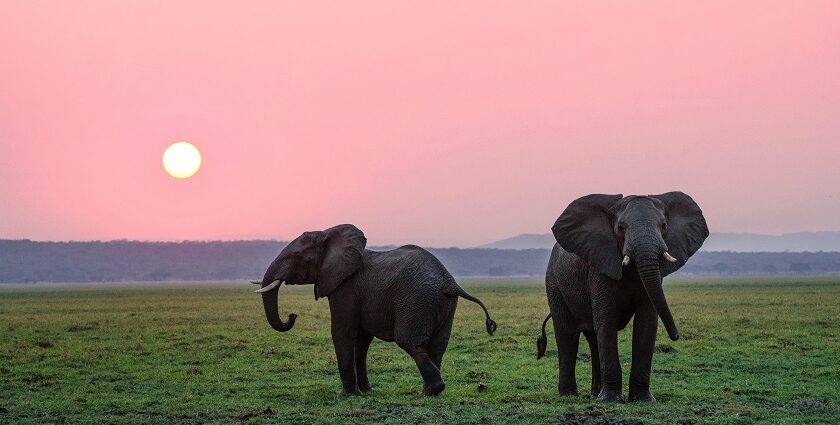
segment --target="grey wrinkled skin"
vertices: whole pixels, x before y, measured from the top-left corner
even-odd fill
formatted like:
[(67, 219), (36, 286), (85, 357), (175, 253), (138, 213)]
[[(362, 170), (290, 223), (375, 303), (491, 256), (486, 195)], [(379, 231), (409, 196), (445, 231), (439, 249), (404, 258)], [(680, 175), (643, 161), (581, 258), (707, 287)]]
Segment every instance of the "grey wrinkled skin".
[[(443, 391), (445, 386), (440, 375), (441, 362), (449, 340), (458, 297), (478, 303), (485, 312), (487, 332), (492, 335), (496, 327), (482, 302), (466, 293), (438, 260), (431, 253), (417, 246), (409, 245), (385, 252), (376, 252), (365, 249), (366, 240), (359, 228), (346, 223), (323, 231), (307, 232), (288, 244), (271, 264), (260, 283), (262, 288), (278, 280), (287, 284), (314, 284), (315, 298), (328, 297), (331, 315), (331, 332), (341, 378), (343, 395), (370, 392), (366, 361), (368, 348), (373, 338), (394, 342), (414, 359), (423, 379), (423, 394), (436, 395)], [(266, 318), (274, 329), (284, 333), (292, 328), (297, 316), (292, 314), (285, 323), (280, 318), (278, 307), (279, 286), (262, 294)]]
[[(678, 192), (650, 196), (590, 195), (577, 199), (569, 205), (551, 228), (558, 243), (553, 247), (546, 274), (546, 290), (550, 314), (543, 323), (542, 334), (537, 341), (538, 359), (544, 355), (547, 343), (545, 328), (547, 318), (552, 318), (559, 359), (559, 376), (558, 391), (564, 395), (578, 394), (575, 375), (575, 366), (580, 335), (584, 335), (590, 348), (592, 369), (591, 396), (600, 401), (622, 402), (622, 374), (617, 345), (617, 335), (633, 318), (632, 357), (629, 387), (629, 401), (655, 401), (650, 392), (650, 372), (659, 318), (673, 341), (680, 337), (662, 288), (662, 278), (677, 270), (698, 250), (709, 233), (702, 211), (688, 195)], [(667, 251), (678, 260), (672, 263), (662, 257)], [(631, 257), (628, 266), (621, 265), (625, 255)]]

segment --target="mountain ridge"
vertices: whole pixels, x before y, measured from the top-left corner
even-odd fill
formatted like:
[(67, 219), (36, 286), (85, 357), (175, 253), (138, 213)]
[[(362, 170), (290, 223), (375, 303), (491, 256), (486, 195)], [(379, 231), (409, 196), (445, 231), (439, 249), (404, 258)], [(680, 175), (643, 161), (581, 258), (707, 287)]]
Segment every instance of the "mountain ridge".
[[(705, 242), (700, 251), (760, 252), (840, 252), (840, 231), (820, 231), (816, 232), (796, 232), (777, 235), (771, 235), (751, 233), (735, 233), (713, 232)], [(551, 249), (555, 242), (553, 235), (548, 233), (544, 234), (526, 233), (475, 247), (482, 249)]]
[[(0, 283), (63, 282), (110, 282), (248, 280), (260, 278), (267, 266), (287, 243), (279, 241), (199, 242), (166, 242), (158, 243), (123, 241), (99, 242), (35, 242), (23, 240), (0, 240)], [(681, 275), (697, 275), (840, 274), (840, 252), (771, 252), (749, 253), (709, 251), (696, 253), (676, 274)], [(549, 249), (531, 249), (427, 248), (456, 277), (479, 276), (539, 276), (544, 275), (550, 254)]]

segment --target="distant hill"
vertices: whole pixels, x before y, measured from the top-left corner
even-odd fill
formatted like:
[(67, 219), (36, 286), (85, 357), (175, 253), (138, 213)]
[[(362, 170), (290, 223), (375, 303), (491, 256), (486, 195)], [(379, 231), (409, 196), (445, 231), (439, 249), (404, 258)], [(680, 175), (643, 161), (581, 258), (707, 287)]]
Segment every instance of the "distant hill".
[[(287, 243), (280, 241), (230, 241), (165, 243), (128, 241), (90, 242), (36, 242), (25, 240), (0, 240), (0, 282), (18, 283), (39, 282), (96, 282), (244, 280), (260, 278), (268, 265)], [(755, 275), (778, 274), (840, 274), (840, 252), (779, 252), (743, 253), (718, 251), (714, 252), (699, 252), (677, 273), (684, 275)], [(542, 276), (545, 272), (550, 249), (490, 249), (428, 248), (456, 277), (477, 276)], [(394, 247), (370, 247), (377, 251), (390, 249)]]
[[(840, 252), (840, 232), (801, 232), (778, 235), (768, 235), (744, 233), (712, 233), (703, 246), (702, 251), (762, 252)], [(506, 249), (551, 249), (555, 242), (552, 234), (522, 234), (477, 247), (479, 248)]]
[(515, 250), (530, 249), (550, 249), (554, 246), (555, 240), (552, 234), (521, 234), (516, 236), (479, 246), (476, 248), (489, 249), (511, 249)]

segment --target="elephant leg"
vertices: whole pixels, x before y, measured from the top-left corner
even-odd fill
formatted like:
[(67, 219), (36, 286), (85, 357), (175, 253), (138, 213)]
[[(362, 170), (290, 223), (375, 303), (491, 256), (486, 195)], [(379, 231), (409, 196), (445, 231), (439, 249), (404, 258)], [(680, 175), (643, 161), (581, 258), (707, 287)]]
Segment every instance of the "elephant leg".
[(445, 387), (438, 368), (435, 363), (429, 355), (428, 347), (430, 340), (431, 326), (426, 329), (423, 325), (404, 323), (403, 326), (398, 326), (395, 335), (395, 341), (397, 345), (409, 354), (414, 360), (423, 380), (422, 394), (426, 395), (436, 395), (443, 391)]
[(355, 345), (354, 356), (355, 360), (356, 376), (359, 390), (364, 393), (369, 392), (371, 389), (367, 373), (367, 356), (368, 350), (373, 338), (374, 337), (370, 334), (361, 330), (358, 333)]
[(440, 393), (444, 390), (445, 386), (440, 374), (440, 370), (430, 356), (425, 346), (409, 346), (396, 342), (402, 348), (413, 358), (418, 369), (422, 377), (423, 381), (422, 393), (425, 395), (436, 395)]
[(597, 398), (601, 389), (601, 378), (600, 359), (598, 350), (597, 337), (594, 332), (586, 332), (585, 334), (590, 350), (592, 372), (591, 387), (591, 398)]
[(655, 309), (651, 303), (644, 299), (635, 314), (633, 329), (632, 352), (632, 360), (629, 389), (629, 401), (656, 401), (650, 393), (650, 374), (653, 354), (658, 324), (658, 319)]
[(342, 383), (342, 388), (341, 395), (361, 394), (356, 379), (355, 348), (358, 330), (357, 325), (354, 320), (347, 320), (347, 315), (337, 313), (335, 309), (331, 309), (331, 332)]
[(438, 370), (442, 370), (442, 358), (447, 348), (451, 333), (457, 299), (456, 298), (448, 315), (444, 319), (444, 321), (430, 340), (429, 345), (429, 355), (435, 365), (437, 366)]
[(603, 324), (597, 331), (597, 343), (601, 374), (601, 389), (597, 397), (597, 401), (618, 402), (624, 402), (621, 394), (622, 372), (618, 354), (617, 339), (617, 330), (615, 324)]
[(428, 353), (432, 361), (440, 371), (442, 368), (442, 358), (448, 345), (451, 331), (451, 324), (446, 331), (440, 331), (435, 335), (432, 338), (429, 345), (429, 351)]
[(445, 389), (445, 385), (443, 381), (438, 368), (426, 351), (417, 351), (413, 357), (424, 382), (422, 392), (425, 395), (436, 395), (440, 393)]
[(559, 365), (559, 377), (558, 390), (561, 395), (578, 395), (575, 372), (580, 332), (570, 327), (571, 319), (568, 314), (561, 312), (553, 316), (555, 337), (558, 349)]

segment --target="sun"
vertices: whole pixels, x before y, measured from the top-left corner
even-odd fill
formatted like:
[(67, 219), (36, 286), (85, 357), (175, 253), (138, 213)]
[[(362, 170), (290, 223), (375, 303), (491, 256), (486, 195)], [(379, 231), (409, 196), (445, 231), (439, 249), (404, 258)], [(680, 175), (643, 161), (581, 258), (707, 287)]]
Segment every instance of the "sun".
[(173, 177), (180, 179), (185, 179), (194, 175), (199, 169), (201, 165), (201, 155), (198, 149), (190, 143), (186, 142), (178, 142), (171, 145), (164, 151), (162, 159), (163, 166), (166, 172)]

